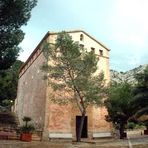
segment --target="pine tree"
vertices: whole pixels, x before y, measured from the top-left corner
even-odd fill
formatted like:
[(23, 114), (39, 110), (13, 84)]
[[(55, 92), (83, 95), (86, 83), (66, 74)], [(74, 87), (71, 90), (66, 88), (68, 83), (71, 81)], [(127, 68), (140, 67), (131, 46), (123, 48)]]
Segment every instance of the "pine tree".
[(22, 30), (21, 31), (21, 26), (26, 25), (31, 15), (31, 11), (34, 6), (36, 5), (37, 1), (35, 0), (0, 0), (0, 70), (4, 70), (10, 68), (10, 67), (16, 60), (19, 54), (20, 48), (19, 46), (18, 48), (19, 43), (23, 40), (24, 36), (24, 34)]
[(135, 107), (136, 109), (137, 107), (137, 112), (135, 116), (138, 118), (139, 117), (143, 115), (147, 115), (148, 113), (148, 68), (147, 66), (143, 73), (140, 73), (136, 75), (136, 80), (137, 78), (138, 83), (135, 88), (134, 91), (134, 99), (133, 103)]
[[(55, 90), (60, 89), (58, 90), (63, 89), (66, 91), (70, 91), (72, 96), (72, 101), (76, 102), (77, 105), (80, 111), (82, 116), (81, 119), (80, 127), (77, 138), (77, 142), (81, 140), (81, 136), (84, 120), (86, 114), (86, 110), (89, 105), (98, 105), (101, 103), (101, 99), (104, 97), (105, 89), (104, 75), (102, 73), (100, 74), (93, 74), (96, 72), (98, 59), (94, 53), (92, 52), (87, 52), (87, 50), (82, 48), (80, 48), (79, 44), (73, 41), (71, 37), (65, 32), (61, 32), (58, 36), (55, 44), (47, 44), (44, 48), (44, 54), (47, 59), (47, 61), (53, 64), (47, 64), (43, 66), (43, 69), (47, 71), (48, 75), (49, 85)], [(55, 99), (57, 103), (58, 98), (55, 98)]]
[(111, 85), (109, 89), (109, 93), (108, 98), (105, 102), (106, 107), (108, 111), (108, 115), (106, 116), (106, 120), (113, 123), (114, 127), (119, 129), (120, 135), (120, 139), (121, 139), (125, 136), (123, 136), (125, 128), (127, 124), (127, 121), (133, 116), (134, 112), (133, 105), (132, 107), (131, 103), (133, 99), (133, 92), (132, 94), (133, 87), (129, 84), (126, 82), (121, 82), (123, 83), (115, 84)]

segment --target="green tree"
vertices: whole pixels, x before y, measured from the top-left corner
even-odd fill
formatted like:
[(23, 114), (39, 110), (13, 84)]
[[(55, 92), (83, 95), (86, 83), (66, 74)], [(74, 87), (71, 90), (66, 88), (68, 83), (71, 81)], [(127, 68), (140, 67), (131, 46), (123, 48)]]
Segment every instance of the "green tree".
[(0, 0), (0, 70), (8, 69), (16, 60), (19, 54), (20, 48), (18, 47), (19, 43), (23, 40), (24, 36), (24, 34), (22, 30), (21, 31), (21, 26), (26, 24), (30, 17), (32, 8), (36, 5), (37, 1), (38, 0)]
[(8, 69), (6, 70), (1, 70), (0, 73), (0, 105), (5, 106), (9, 106), (7, 105), (12, 104), (16, 97), (17, 93), (17, 86), (18, 82), (19, 70), (23, 62), (22, 62), (18, 60)]
[(132, 89), (133, 89), (131, 85), (126, 82), (122, 82), (124, 83), (115, 84), (111, 85), (109, 89), (109, 93), (108, 98), (105, 102), (105, 106), (106, 106), (108, 111), (108, 115), (106, 116), (106, 120), (113, 123), (115, 126), (115, 127), (119, 129), (120, 136), (121, 140), (123, 137), (124, 131), (127, 124), (127, 121), (132, 117), (134, 113), (134, 109), (132, 107), (131, 102), (133, 98), (133, 96)]
[(136, 109), (137, 107), (137, 113), (136, 111), (135, 117), (138, 118), (143, 115), (148, 115), (148, 66), (147, 66), (143, 73), (140, 73), (136, 75), (136, 78), (138, 82), (134, 90), (134, 98), (133, 103), (135, 107)]
[[(73, 41), (71, 37), (66, 33), (65, 32), (61, 32), (58, 36), (55, 44), (47, 44), (44, 48), (44, 54), (47, 59), (47, 61), (51, 61), (53, 63), (51, 64), (45, 64), (42, 69), (48, 72), (49, 83), (51, 87), (55, 90), (60, 89), (64, 89), (71, 92), (72, 98), (77, 104), (82, 116), (81, 118), (81, 122), (79, 132), (77, 136), (77, 141), (81, 141), (81, 136), (84, 120), (86, 113), (86, 108), (90, 105), (99, 105), (101, 102), (102, 97), (104, 97), (105, 88), (104, 83), (104, 76), (101, 72), (101, 74), (93, 74), (96, 72), (98, 59), (94, 53), (92, 52), (87, 52), (86, 49), (80, 48), (79, 44)], [(57, 97), (56, 100), (58, 99)]]

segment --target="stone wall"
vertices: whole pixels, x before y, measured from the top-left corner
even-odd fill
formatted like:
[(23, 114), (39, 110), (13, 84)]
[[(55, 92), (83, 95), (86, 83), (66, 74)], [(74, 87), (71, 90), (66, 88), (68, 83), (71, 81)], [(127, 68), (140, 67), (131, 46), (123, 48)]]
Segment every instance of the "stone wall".
[[(23, 116), (31, 116), (35, 124), (43, 129), (43, 137), (46, 138), (50, 137), (53, 138), (55, 137), (60, 138), (60, 137), (75, 138), (76, 136), (76, 116), (82, 116), (76, 104), (62, 105), (55, 104), (49, 100), (53, 97), (53, 93), (58, 98), (62, 97), (65, 98), (67, 97), (66, 91), (55, 92), (49, 87), (47, 87), (47, 81), (43, 79), (45, 74), (41, 71), (41, 67), (45, 59), (40, 49), (38, 49), (28, 58), (27, 62), (21, 71), (18, 85), (18, 89), (17, 98), (15, 102), (15, 111), (18, 115), (20, 122)], [(74, 41), (79, 41), (80, 34), (84, 34), (84, 39), (83, 43), (85, 48), (87, 48), (90, 52), (92, 47), (95, 48), (95, 53), (99, 56), (98, 68), (98, 72), (103, 71), (105, 75), (105, 79), (109, 82), (110, 81), (109, 72), (109, 51), (103, 46), (91, 38), (83, 32), (77, 32), (75, 33), (70, 33)], [(110, 124), (105, 121), (105, 116), (107, 112), (105, 108), (100, 108), (90, 107), (87, 109), (88, 125), (88, 137), (91, 138), (93, 137), (93, 133), (98, 132), (108, 132), (110, 129)], [(51, 43), (54, 43), (56, 38), (57, 34), (54, 34), (47, 37), (46, 40)], [(100, 55), (99, 50), (103, 50), (103, 55)]]
[(21, 123), (22, 123), (22, 120), (23, 116), (28, 116), (32, 118), (34, 123), (39, 127), (43, 128), (45, 115), (45, 109), (46, 91), (46, 87), (47, 83), (46, 80), (43, 79), (44, 75), (41, 69), (41, 67), (45, 59), (42, 53), (41, 52), (27, 68), (22, 75), (21, 74), (19, 80), (18, 85), (17, 98), (15, 102), (15, 111), (17, 114)]
[[(48, 129), (49, 133), (49, 137), (56, 138), (65, 137), (63, 136), (69, 134), (69, 138), (70, 137), (76, 138), (76, 116), (81, 116), (81, 114), (76, 104), (72, 104), (69, 106), (63, 106), (56, 104), (56, 105), (49, 101), (49, 105), (46, 109), (47, 116), (46, 114), (47, 121), (46, 119), (46, 129)], [(104, 73), (105, 78), (108, 82), (110, 81), (109, 64), (109, 51), (101, 45), (82, 32), (78, 32), (74, 33), (70, 33), (71, 36), (74, 41), (79, 41), (80, 38), (79, 38), (82, 33), (84, 37), (84, 41), (79, 43), (84, 44), (84, 48), (87, 48), (88, 51), (91, 51), (91, 47), (95, 48), (95, 53), (99, 56), (98, 69), (98, 73), (103, 71)], [(88, 107), (86, 115), (88, 120), (87, 126), (88, 128), (88, 137), (91, 138), (93, 137), (93, 133), (99, 133), (110, 132), (110, 128), (111, 128), (110, 124), (105, 120), (105, 115), (107, 115), (107, 110), (103, 107), (95, 108), (97, 107)], [(58, 94), (57, 92), (53, 92), (49, 86), (48, 88), (47, 95), (49, 99), (53, 97), (52, 93), (53, 94)], [(55, 42), (56, 36), (56, 35), (52, 34), (54, 35), (49, 36), (48, 41), (49, 42)], [(99, 55), (99, 50), (103, 50), (103, 56)], [(66, 91), (62, 91), (60, 94), (64, 96), (64, 93), (66, 93)], [(59, 95), (55, 96), (54, 97), (58, 99)]]

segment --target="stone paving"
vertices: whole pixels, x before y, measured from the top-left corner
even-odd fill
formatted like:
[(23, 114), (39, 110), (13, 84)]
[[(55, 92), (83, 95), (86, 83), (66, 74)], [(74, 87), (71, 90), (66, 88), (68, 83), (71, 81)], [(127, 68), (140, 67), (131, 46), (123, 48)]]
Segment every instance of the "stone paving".
[[(134, 134), (129, 132), (128, 135), (129, 139), (125, 139), (123, 140), (110, 138), (99, 139), (91, 141), (84, 141), (80, 143), (67, 141), (38, 141), (26, 142), (11, 140), (0, 140), (0, 148), (148, 148), (148, 136), (144, 135), (141, 135), (141, 133), (139, 130), (138, 132)], [(129, 140), (130, 140), (132, 147), (129, 146)]]
[(83, 142), (79, 143), (72, 142), (74, 143), (68, 142), (57, 142), (59, 141), (53, 142), (31, 142), (27, 143), (18, 141), (0, 141), (1, 142), (0, 144), (0, 148), (99, 148), (97, 147), (102, 148), (128, 148), (128, 144), (127, 141), (114, 142), (111, 143), (107, 141), (105, 143), (100, 141), (101, 142), (91, 143), (87, 143)]

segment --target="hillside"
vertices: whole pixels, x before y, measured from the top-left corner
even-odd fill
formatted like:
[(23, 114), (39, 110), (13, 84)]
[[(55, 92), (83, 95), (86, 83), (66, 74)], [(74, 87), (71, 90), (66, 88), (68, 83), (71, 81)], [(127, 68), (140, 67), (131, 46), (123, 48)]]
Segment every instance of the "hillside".
[(115, 82), (119, 83), (125, 81), (126, 81), (132, 84), (135, 84), (136, 82), (136, 81), (134, 77), (136, 73), (137, 74), (143, 72), (146, 67), (147, 65), (148, 67), (148, 64), (144, 64), (146, 65), (140, 65), (140, 66), (126, 72), (118, 72), (114, 70), (110, 70), (111, 80), (111, 82)]

